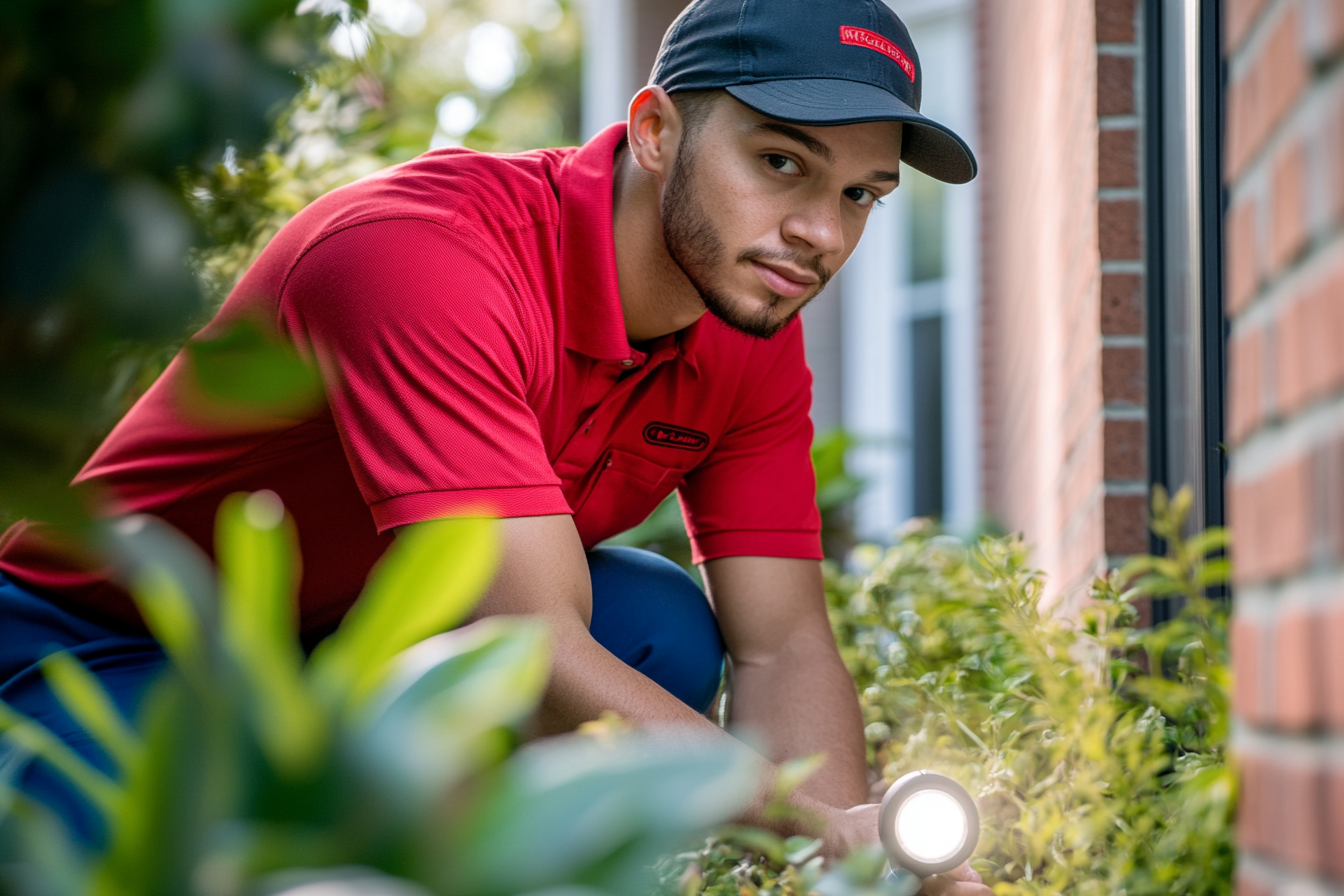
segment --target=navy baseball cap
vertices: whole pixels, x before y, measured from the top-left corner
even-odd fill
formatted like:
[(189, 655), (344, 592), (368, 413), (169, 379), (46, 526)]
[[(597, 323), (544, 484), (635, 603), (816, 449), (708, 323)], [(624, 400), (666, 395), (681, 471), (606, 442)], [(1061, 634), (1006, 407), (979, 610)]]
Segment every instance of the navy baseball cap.
[(887, 120), (904, 123), (901, 161), (948, 184), (969, 182), (976, 175), (977, 163), (968, 145), (949, 128), (920, 114), (922, 68), (906, 27), (882, 0), (695, 0), (683, 11), (665, 34), (650, 81), (670, 93), (723, 89), (745, 105), (770, 118), (797, 124), (828, 126)]

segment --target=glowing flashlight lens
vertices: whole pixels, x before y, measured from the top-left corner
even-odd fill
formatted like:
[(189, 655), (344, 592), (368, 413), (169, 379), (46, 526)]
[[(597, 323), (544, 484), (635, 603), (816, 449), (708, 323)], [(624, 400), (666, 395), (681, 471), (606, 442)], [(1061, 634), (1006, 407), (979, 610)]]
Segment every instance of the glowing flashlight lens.
[(895, 832), (900, 845), (913, 859), (928, 863), (938, 863), (955, 855), (965, 842), (967, 834), (967, 817), (964, 809), (952, 796), (939, 790), (925, 790), (910, 796), (899, 808), (895, 821)]

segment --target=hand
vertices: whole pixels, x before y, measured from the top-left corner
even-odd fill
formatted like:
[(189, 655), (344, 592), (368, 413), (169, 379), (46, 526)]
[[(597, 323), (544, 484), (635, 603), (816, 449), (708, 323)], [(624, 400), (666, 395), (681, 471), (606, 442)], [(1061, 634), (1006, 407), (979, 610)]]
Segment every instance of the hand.
[(864, 846), (881, 846), (878, 825), (880, 806), (873, 804), (864, 804), (845, 810), (834, 810), (829, 820), (828, 829), (826, 833), (823, 854), (828, 860), (842, 859), (855, 849)]
[(992, 896), (992, 890), (983, 884), (982, 878), (977, 872), (970, 868), (969, 863), (964, 863), (955, 869), (924, 879), (920, 893), (924, 896)]

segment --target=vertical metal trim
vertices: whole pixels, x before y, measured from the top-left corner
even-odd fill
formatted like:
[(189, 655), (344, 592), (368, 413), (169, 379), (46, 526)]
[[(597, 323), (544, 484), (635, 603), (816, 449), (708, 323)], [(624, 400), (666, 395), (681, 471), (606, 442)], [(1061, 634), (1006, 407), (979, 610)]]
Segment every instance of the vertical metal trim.
[(1203, 525), (1209, 527), (1225, 525), (1225, 478), (1227, 463), (1225, 447), (1225, 360), (1226, 330), (1223, 289), (1223, 226), (1228, 200), (1223, 181), (1224, 95), (1226, 69), (1221, 50), (1221, 4), (1215, 0), (1202, 0), (1200, 11), (1200, 93), (1201, 161), (1200, 165), (1202, 294), (1201, 321), (1203, 357), (1204, 502)]
[[(1163, 113), (1163, 83), (1162, 0), (1145, 0), (1143, 7), (1144, 77), (1144, 204), (1146, 231), (1145, 236), (1145, 313), (1147, 377), (1148, 472), (1149, 492), (1158, 484), (1168, 487), (1168, 420), (1166, 363), (1165, 240), (1165, 188), (1163, 176), (1164, 140)], [(1167, 621), (1171, 616), (1170, 600), (1156, 598), (1152, 603), (1153, 624)], [(1149, 531), (1150, 553), (1159, 554), (1165, 552), (1165, 542)]]

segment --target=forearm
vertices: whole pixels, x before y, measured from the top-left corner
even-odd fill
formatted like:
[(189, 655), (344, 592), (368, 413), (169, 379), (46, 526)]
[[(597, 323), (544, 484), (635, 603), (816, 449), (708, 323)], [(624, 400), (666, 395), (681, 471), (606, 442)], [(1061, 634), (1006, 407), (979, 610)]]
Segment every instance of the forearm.
[[(771, 829), (785, 836), (796, 834), (823, 835), (830, 833), (800, 819), (766, 819), (764, 811), (773, 789), (777, 766), (727, 733), (643, 675), (623, 663), (595, 642), (586, 630), (559, 620), (552, 622), (554, 660), (551, 679), (533, 730), (536, 735), (558, 734), (569, 731), (609, 709), (655, 737), (690, 743), (717, 742), (746, 754), (758, 784), (753, 797), (735, 819), (740, 823)], [(790, 802), (806, 816), (827, 825), (835, 813), (814, 795), (796, 794)]]
[(854, 685), (827, 631), (824, 637), (799, 638), (802, 643), (786, 645), (773, 655), (735, 663), (731, 722), (764, 738), (771, 760), (778, 762), (815, 753), (825, 753), (826, 763), (802, 786), (805, 792), (831, 806), (844, 809), (868, 801), (867, 769), (861, 714)]

